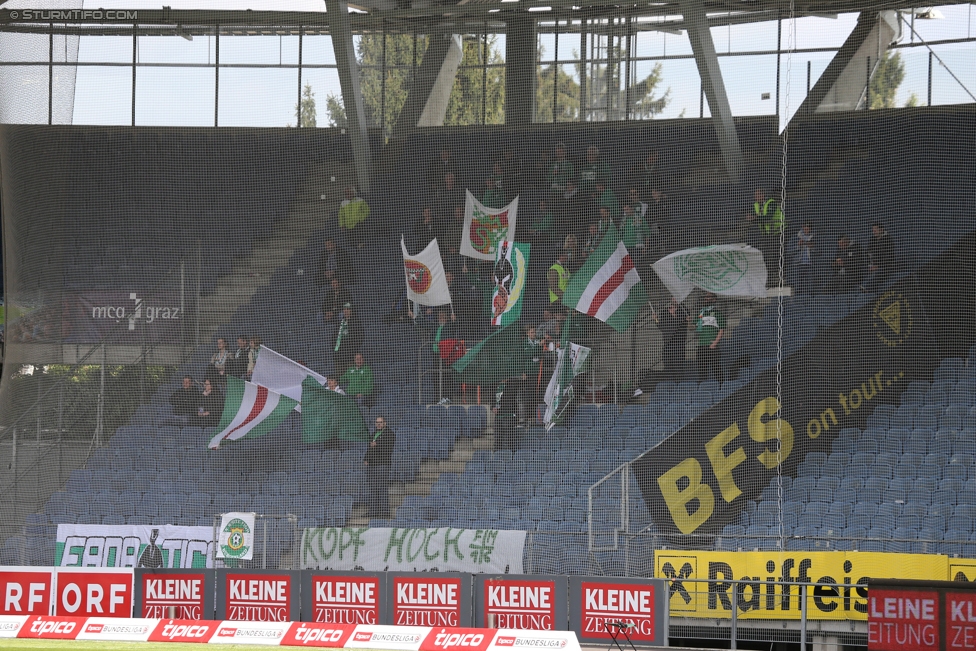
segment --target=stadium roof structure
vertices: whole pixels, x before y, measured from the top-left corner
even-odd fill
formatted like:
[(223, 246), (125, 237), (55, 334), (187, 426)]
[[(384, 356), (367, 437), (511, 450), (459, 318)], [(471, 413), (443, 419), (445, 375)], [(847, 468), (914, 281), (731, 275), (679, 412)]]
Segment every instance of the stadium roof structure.
[[(540, 22), (539, 31), (547, 31), (546, 22), (570, 21), (559, 30), (573, 29), (572, 21), (634, 17), (633, 30), (675, 32), (687, 29), (682, 1), (622, 2), (618, 0), (463, 0), (459, 2), (431, 2), (427, 0), (355, 0), (348, 3), (350, 25), (356, 32), (378, 28), (414, 30), (421, 26), (427, 31), (464, 31), (473, 27), (483, 31), (487, 23), (494, 32), (504, 32), (508, 21), (515, 15), (530, 13)], [(141, 35), (204, 35), (214, 33), (214, 28), (227, 35), (328, 34), (329, 24), (323, 1), (323, 11), (280, 11), (185, 9), (16, 9), (0, 8), (0, 31), (31, 33), (66, 33), (84, 35), (112, 35), (137, 33)], [(918, 5), (904, 0), (852, 1), (844, 0), (818, 0), (810, 2), (791, 2), (787, 0), (729, 0), (702, 2), (710, 26), (763, 22), (793, 16), (835, 17), (839, 14), (864, 11), (909, 10)]]
[[(400, 142), (419, 122), (428, 102), (440, 95), (433, 88), (453, 82), (458, 62), (451, 64), (454, 35), (489, 32), (506, 34), (505, 125), (528, 126), (533, 120), (538, 32), (552, 31), (617, 34), (624, 25), (629, 35), (636, 31), (687, 32), (729, 177), (736, 181), (744, 161), (710, 28), (734, 24), (779, 21), (783, 19), (860, 12), (858, 23), (804, 103), (804, 112), (853, 109), (863, 101), (865, 63), (870, 71), (902, 30), (898, 10), (916, 11), (908, 0), (845, 1), (747, 0), (676, 0), (629, 2), (618, 0), (465, 0), (442, 2), (427, 0), (323, 0), (322, 11), (272, 11), (193, 9), (17, 9), (0, 6), (0, 31), (49, 36), (53, 44), (53, 34), (179, 36), (189, 39), (196, 35), (331, 35), (360, 189), (369, 190), (371, 161), (353, 37), (371, 31), (440, 34), (445, 38), (432, 39), (391, 137)], [(316, 4), (302, 1), (302, 9)]]

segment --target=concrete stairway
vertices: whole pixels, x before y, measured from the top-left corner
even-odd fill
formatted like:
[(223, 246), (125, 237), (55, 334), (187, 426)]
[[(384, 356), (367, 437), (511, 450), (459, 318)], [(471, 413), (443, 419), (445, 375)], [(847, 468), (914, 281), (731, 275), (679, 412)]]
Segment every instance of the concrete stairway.
[(310, 235), (324, 225), (328, 219), (335, 219), (335, 213), (342, 198), (342, 188), (352, 183), (354, 175), (351, 166), (333, 162), (321, 164), (304, 180), (291, 205), (287, 218), (277, 225), (272, 234), (255, 242), (250, 254), (235, 259), (232, 271), (219, 279), (213, 292), (201, 299), (200, 342), (210, 341), (221, 325), (229, 322), (238, 307), (248, 302), (259, 288), (269, 283), (274, 272), (280, 267), (286, 265), (294, 252), (306, 245)]
[[(391, 517), (395, 514), (396, 508), (401, 505), (407, 495), (429, 495), (432, 485), (437, 481), (441, 474), (446, 472), (463, 473), (467, 462), (471, 461), (476, 451), (493, 449), (493, 434), (485, 434), (476, 438), (458, 438), (449, 458), (442, 461), (427, 461), (422, 463), (414, 482), (393, 484), (390, 488)], [(365, 504), (355, 506), (346, 526), (355, 527), (368, 527)]]

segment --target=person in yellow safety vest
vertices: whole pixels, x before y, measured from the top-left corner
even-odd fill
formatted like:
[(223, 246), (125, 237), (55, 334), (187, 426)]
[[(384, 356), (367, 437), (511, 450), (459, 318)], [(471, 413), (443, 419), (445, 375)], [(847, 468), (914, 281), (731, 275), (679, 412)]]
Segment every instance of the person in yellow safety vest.
[(568, 251), (562, 250), (558, 254), (557, 261), (552, 264), (548, 270), (547, 277), (550, 304), (558, 302), (562, 297), (568, 285), (570, 277), (570, 273), (566, 266), (569, 259)]
[(779, 239), (786, 226), (785, 217), (778, 199), (767, 197), (763, 188), (756, 188), (754, 196), (753, 210), (747, 214), (747, 221), (754, 223), (758, 234), (758, 238), (749, 238), (756, 242), (756, 246), (762, 253), (767, 268), (768, 282), (773, 282), (774, 278), (778, 273)]
[(767, 198), (763, 189), (759, 187), (755, 192), (755, 202), (753, 206), (753, 218), (755, 220), (761, 236), (778, 236), (785, 228), (785, 218), (779, 201), (774, 198)]

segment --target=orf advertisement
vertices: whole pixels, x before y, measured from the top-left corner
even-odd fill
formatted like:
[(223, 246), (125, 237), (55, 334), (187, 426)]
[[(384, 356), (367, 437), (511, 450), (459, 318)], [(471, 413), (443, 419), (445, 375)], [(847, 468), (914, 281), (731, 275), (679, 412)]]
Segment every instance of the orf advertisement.
[(133, 595), (133, 569), (111, 569), (105, 568), (97, 570), (71, 569), (60, 568), (56, 574), (54, 615), (76, 617), (119, 617), (128, 618), (132, 617)]
[(391, 600), (392, 624), (398, 626), (462, 627), (469, 625), (471, 620), (471, 575), (447, 573), (429, 573), (419, 574), (391, 573), (388, 595)]
[(51, 605), (50, 596), (54, 573), (50, 571), (37, 571), (37, 568), (27, 567), (5, 567), (0, 569), (0, 596), (4, 597), (0, 605), (0, 615), (46, 615), (50, 613)]
[(302, 575), (302, 620), (325, 624), (368, 624), (375, 625), (387, 620), (388, 616), (383, 598), (387, 583), (386, 573), (379, 573), (306, 571)]
[(299, 604), (300, 573), (289, 571), (261, 570), (238, 570), (222, 569), (217, 571), (217, 619), (258, 622), (278, 622), (295, 621), (299, 619)]
[(636, 643), (662, 645), (666, 643), (666, 602), (667, 588), (664, 581), (657, 579), (626, 579), (602, 577), (570, 577), (570, 627), (578, 632), (580, 642), (605, 643), (616, 634), (615, 627), (621, 623), (629, 624), (626, 634)]
[(475, 580), (475, 623), (477, 627), (522, 630), (565, 630), (567, 626), (567, 577), (516, 575), (476, 575)]

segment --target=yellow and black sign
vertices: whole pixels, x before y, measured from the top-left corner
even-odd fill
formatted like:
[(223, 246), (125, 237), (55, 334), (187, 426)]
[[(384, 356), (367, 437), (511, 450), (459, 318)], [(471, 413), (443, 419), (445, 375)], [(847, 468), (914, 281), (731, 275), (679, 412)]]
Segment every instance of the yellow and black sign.
[[(774, 582), (818, 584), (807, 589), (807, 616), (812, 619), (831, 620), (867, 620), (867, 580), (882, 578), (973, 581), (976, 577), (976, 560), (950, 558), (938, 555), (894, 554), (862, 552), (735, 552), (661, 551), (655, 555), (655, 577), (669, 579), (670, 610), (673, 617), (731, 618), (732, 604), (736, 604), (739, 619), (801, 619), (801, 594), (799, 585), (778, 585)], [(733, 581), (744, 581), (737, 590)]]
[(686, 534), (719, 533), (723, 526), (734, 521), (748, 500), (756, 500), (775, 474), (793, 475), (799, 462), (811, 451), (829, 451), (833, 440), (844, 427), (862, 427), (877, 405), (894, 402), (912, 379), (929, 376), (939, 360), (930, 321), (913, 316), (924, 312), (910, 282), (906, 281), (820, 334), (782, 364), (782, 386), (777, 390), (777, 369), (770, 369), (738, 392), (701, 415), (634, 463), (641, 491), (657, 525), (666, 532)]

